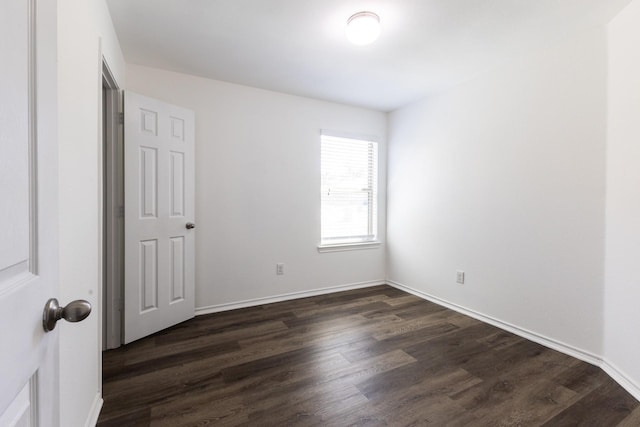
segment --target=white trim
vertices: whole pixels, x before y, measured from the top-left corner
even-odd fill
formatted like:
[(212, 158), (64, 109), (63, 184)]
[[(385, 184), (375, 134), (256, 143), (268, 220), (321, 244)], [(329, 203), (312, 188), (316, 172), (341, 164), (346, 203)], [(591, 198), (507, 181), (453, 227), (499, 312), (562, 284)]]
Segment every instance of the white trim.
[(202, 307), (196, 307), (195, 312), (196, 316), (249, 307), (297, 299), (343, 291), (365, 288), (374, 286), (383, 285), (388, 282), (384, 280), (373, 280), (375, 281), (358, 282), (356, 283), (316, 289), (315, 290), (296, 292), (290, 293), (235, 302), (219, 304)]
[(632, 380), (630, 376), (625, 373), (611, 362), (605, 358), (602, 362), (601, 367), (608, 375), (628, 392), (637, 400), (640, 400), (640, 386)]
[(95, 427), (98, 421), (99, 416), (103, 405), (103, 400), (99, 391), (94, 398), (86, 421), (85, 423), (85, 427)]
[(559, 341), (517, 326), (509, 323), (450, 302), (440, 298), (412, 288), (392, 280), (387, 280), (387, 284), (417, 296), (471, 317), (502, 329), (542, 345), (596, 366), (601, 366), (602, 362), (602, 357)]
[[(104, 323), (100, 332), (103, 339), (101, 350), (113, 349), (121, 345), (123, 286), (123, 259), (124, 219), (121, 213), (124, 205), (123, 194), (123, 158), (122, 154), (123, 140), (122, 125), (119, 119), (122, 109), (120, 89), (111, 71), (105, 57), (100, 54), (100, 77), (99, 95), (101, 112), (100, 117), (101, 132), (100, 137), (100, 149), (101, 157), (98, 167), (103, 168), (99, 175), (99, 189), (101, 209), (99, 219), (103, 223), (100, 228), (103, 234), (99, 250), (104, 250), (100, 257), (103, 263), (101, 270), (100, 279), (103, 284), (100, 294), (104, 299), (100, 306), (104, 310), (102, 318)], [(104, 105), (107, 111), (102, 111)]]
[(322, 253), (331, 252), (347, 251), (354, 250), (372, 249), (376, 249), (381, 246), (381, 241), (370, 241), (366, 242), (349, 243), (335, 244), (322, 244), (318, 246), (318, 252)]
[(35, 278), (35, 275), (29, 271), (29, 260), (25, 260), (8, 267), (3, 270), (0, 270), (0, 295), (11, 292), (11, 290), (31, 279)]
[(369, 142), (380, 143), (381, 138), (377, 136), (365, 134), (354, 132), (350, 132), (336, 131), (325, 129), (320, 129), (320, 135), (324, 136), (345, 139), (352, 139), (364, 141)]
[(31, 401), (30, 410), (30, 414), (32, 422), (32, 425), (38, 426), (39, 415), (40, 411), (39, 412), (40, 404), (39, 399), (43, 399), (42, 398), (39, 393), (38, 377), (37, 379), (38, 371), (29, 379), (28, 388), (29, 386), (29, 398)]
[(28, 0), (28, 62), (27, 66), (28, 70), (28, 116), (29, 120), (28, 139), (29, 196), (29, 272), (34, 275), (38, 275), (38, 259), (39, 255), (38, 246), (38, 202), (38, 124), (38, 87), (37, 76), (38, 72), (37, 37), (37, 8), (35, 0)]

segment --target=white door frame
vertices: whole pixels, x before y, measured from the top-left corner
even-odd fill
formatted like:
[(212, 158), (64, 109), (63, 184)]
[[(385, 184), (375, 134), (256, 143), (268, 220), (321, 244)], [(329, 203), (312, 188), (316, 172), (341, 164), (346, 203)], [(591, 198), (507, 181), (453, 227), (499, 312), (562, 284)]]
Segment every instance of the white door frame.
[(103, 234), (103, 298), (104, 302), (103, 313), (103, 341), (102, 350), (117, 348), (122, 342), (123, 293), (124, 259), (124, 175), (122, 117), (122, 96), (118, 85), (104, 57), (102, 63), (103, 109), (103, 130), (102, 134), (103, 160), (103, 219), (104, 223)]

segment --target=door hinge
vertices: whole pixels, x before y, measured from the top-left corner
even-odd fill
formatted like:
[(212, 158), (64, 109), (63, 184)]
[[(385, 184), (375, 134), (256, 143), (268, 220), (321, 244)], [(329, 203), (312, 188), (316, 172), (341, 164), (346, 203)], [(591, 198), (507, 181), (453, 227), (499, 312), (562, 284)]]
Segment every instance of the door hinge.
[(118, 123), (120, 124), (124, 124), (124, 114), (125, 113), (121, 112), (119, 113), (118, 114)]
[(124, 206), (119, 206), (117, 209), (117, 214), (116, 212), (117, 217), (122, 218), (124, 217)]

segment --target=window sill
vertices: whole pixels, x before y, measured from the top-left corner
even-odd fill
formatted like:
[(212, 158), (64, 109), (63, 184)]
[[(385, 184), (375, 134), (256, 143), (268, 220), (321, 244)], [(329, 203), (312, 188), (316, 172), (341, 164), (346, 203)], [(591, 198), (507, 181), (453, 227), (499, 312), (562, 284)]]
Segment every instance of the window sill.
[(333, 244), (319, 245), (317, 250), (321, 253), (331, 252), (346, 251), (356, 250), (371, 249), (376, 249), (381, 245), (381, 241), (371, 241), (369, 242), (353, 243)]

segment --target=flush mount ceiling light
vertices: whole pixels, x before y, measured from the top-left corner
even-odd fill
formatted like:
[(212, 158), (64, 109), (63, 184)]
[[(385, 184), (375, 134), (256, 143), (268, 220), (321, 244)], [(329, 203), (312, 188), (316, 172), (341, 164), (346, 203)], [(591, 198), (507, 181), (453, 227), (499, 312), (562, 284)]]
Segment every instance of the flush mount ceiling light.
[(359, 45), (364, 45), (369, 44), (376, 40), (380, 34), (380, 19), (378, 15), (372, 12), (363, 11), (353, 15), (348, 19), (346, 33), (348, 40), (354, 44)]

